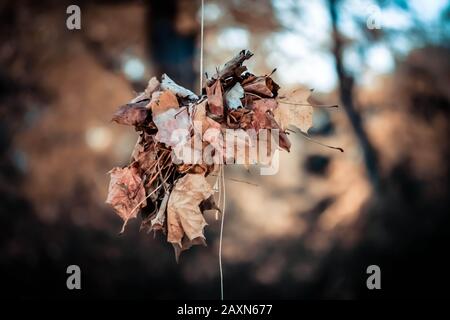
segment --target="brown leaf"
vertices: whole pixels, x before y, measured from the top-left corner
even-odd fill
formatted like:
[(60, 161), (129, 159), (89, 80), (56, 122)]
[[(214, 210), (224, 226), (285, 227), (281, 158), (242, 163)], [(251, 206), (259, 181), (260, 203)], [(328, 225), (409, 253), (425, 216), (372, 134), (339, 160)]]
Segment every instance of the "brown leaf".
[(167, 203), (170, 195), (168, 191), (166, 191), (163, 200), (162, 200), (157, 214), (151, 221), (151, 225), (150, 230), (158, 231), (159, 230), (164, 230), (164, 226), (166, 214)]
[(195, 137), (199, 139), (212, 145), (221, 155), (223, 151), (223, 147), (221, 143), (223, 139), (222, 138), (221, 125), (217, 122), (206, 115), (206, 101), (201, 103), (196, 106), (195, 111), (193, 118)]
[(244, 90), (247, 92), (253, 93), (259, 96), (266, 97), (273, 97), (277, 94), (279, 87), (270, 77), (266, 76), (256, 77), (252, 79), (248, 79), (243, 86)]
[(295, 91), (285, 99), (277, 99), (279, 106), (274, 112), (273, 111), (275, 119), (282, 129), (286, 129), (290, 125), (295, 126), (305, 133), (312, 127), (313, 123), (313, 108), (307, 100), (311, 94), (311, 90), (306, 90), (302, 89)]
[(152, 93), (160, 89), (160, 84), (156, 77), (152, 77), (148, 82), (147, 88), (146, 88), (144, 92), (142, 92), (137, 96), (133, 99), (132, 98), (131, 103), (139, 102), (144, 100), (148, 101), (151, 99)]
[(149, 105), (152, 111), (152, 113), (153, 117), (157, 116), (163, 113), (172, 108), (174, 109), (178, 109), (179, 108), (179, 104), (175, 94), (168, 90), (164, 91), (157, 91), (152, 94), (152, 98), (150, 103)]
[[(178, 167), (178, 170), (183, 173), (204, 173), (208, 174), (211, 170), (210, 165), (212, 161), (219, 161), (221, 156), (223, 155), (222, 136), (221, 127), (219, 123), (210, 118), (206, 114), (206, 105), (207, 101), (206, 100), (201, 103), (194, 106), (192, 113), (192, 122), (193, 134), (188, 137), (184, 137), (187, 139), (185, 143), (180, 143), (173, 148), (173, 154), (178, 164), (186, 164), (187, 166), (182, 165)], [(206, 166), (189, 166), (193, 164), (206, 164)]]
[(206, 108), (207, 100), (206, 100), (201, 103), (196, 105), (194, 111), (192, 118), (194, 124), (194, 128), (196, 132), (203, 135), (207, 129), (212, 128), (220, 129), (220, 124), (207, 116)]
[(172, 80), (167, 74), (163, 74), (161, 78), (161, 88), (165, 90), (169, 90), (176, 95), (181, 98), (186, 98), (190, 100), (198, 100), (198, 96), (191, 91), (179, 85)]
[(141, 103), (133, 103), (124, 105), (120, 107), (113, 116), (111, 119), (119, 124), (138, 126), (141, 125), (145, 122), (148, 114), (148, 110), (144, 106), (148, 103), (146, 102)]
[(234, 129), (241, 128), (245, 130), (245, 129), (249, 129), (253, 128), (252, 124), (253, 118), (253, 112), (251, 112), (251, 110), (244, 108), (240, 108), (236, 110), (231, 110), (228, 112), (227, 123), (229, 127), (230, 128)]
[(223, 116), (223, 100), (222, 85), (220, 80), (218, 79), (213, 85), (209, 86), (206, 87), (206, 91), (208, 100), (209, 111), (213, 114), (219, 116)]
[(202, 201), (208, 198), (213, 194), (213, 190), (203, 175), (197, 174), (187, 174), (176, 182), (169, 199), (167, 212), (168, 234), (167, 240), (175, 246), (183, 247), (182, 239), (185, 235), (189, 241), (193, 241), (197, 238), (205, 239), (203, 229), (207, 224), (200, 210), (199, 205)]
[(167, 145), (167, 146), (174, 147), (186, 143), (189, 139), (190, 129), (191, 125), (189, 116), (186, 107), (184, 110), (180, 110), (172, 108), (169, 108), (168, 110), (155, 116), (154, 116), (153, 120), (158, 129), (158, 131), (155, 137), (156, 140)]
[(138, 163), (138, 166), (141, 170), (141, 172), (145, 172), (149, 169), (152, 168), (156, 161), (156, 154), (155, 145), (152, 139), (148, 139), (148, 137), (145, 133), (141, 132), (138, 138), (132, 153), (132, 159)]
[(137, 161), (142, 172), (145, 172), (152, 168), (156, 162), (156, 153), (154, 149), (152, 148), (148, 148), (148, 149), (141, 152), (137, 155), (136, 161)]
[(147, 88), (144, 91), (147, 97), (151, 98), (153, 93), (160, 89), (160, 83), (156, 77), (152, 77), (148, 82)]
[(219, 70), (217, 72), (214, 76), (207, 81), (207, 84), (210, 85), (217, 79), (225, 79), (232, 76), (240, 76), (247, 68), (241, 64), (246, 60), (247, 60), (253, 56), (253, 53), (248, 50), (242, 50), (234, 57), (230, 60)]
[(221, 212), (220, 208), (217, 205), (215, 201), (214, 195), (211, 195), (210, 197), (202, 201), (199, 206), (202, 213), (209, 210), (216, 210), (220, 212)]
[(160, 142), (164, 143), (168, 146), (174, 147), (179, 143), (187, 140), (189, 132), (188, 131), (190, 127), (190, 119), (186, 108), (182, 109), (179, 108), (179, 104), (175, 94), (168, 90), (164, 91), (160, 91), (153, 93), (150, 105), (153, 116), (153, 121), (158, 130), (155, 139)]
[(177, 244), (172, 244), (174, 248), (176, 261), (178, 264), (180, 255), (183, 251), (185, 251), (191, 248), (192, 246), (197, 245), (202, 245), (206, 247), (206, 243), (204, 238), (200, 237), (194, 238), (196, 239), (191, 240), (184, 236), (181, 243), (181, 246)]
[(140, 133), (137, 140), (131, 156), (132, 158), (133, 159), (137, 161), (140, 153), (144, 151), (143, 141), (142, 134), (143, 133)]
[(278, 105), (275, 99), (259, 99), (253, 101), (252, 106), (252, 110), (254, 111), (252, 124), (254, 129), (258, 131), (261, 129), (268, 129), (272, 128), (271, 121), (267, 118), (266, 113), (268, 110), (272, 111), (276, 109)]
[(106, 201), (109, 204), (113, 207), (118, 215), (123, 219), (124, 223), (121, 232), (123, 232), (128, 220), (132, 218), (136, 218), (139, 209), (146, 206), (145, 191), (142, 182), (142, 180), (137, 173), (137, 168), (133, 167), (120, 168), (116, 167), (109, 172), (111, 177), (108, 194)]
[(273, 116), (269, 110), (266, 114), (267, 119), (271, 122), (271, 127), (274, 129), (278, 129), (278, 140), (279, 146), (289, 152), (290, 150), (291, 144), (286, 134), (283, 129), (281, 129)]
[(250, 134), (253, 132), (240, 129), (233, 130), (227, 131), (224, 137), (223, 156), (227, 163), (233, 163), (249, 165), (250, 164), (255, 164), (256, 160), (255, 157), (250, 158), (250, 152), (256, 151), (257, 145), (257, 134)]

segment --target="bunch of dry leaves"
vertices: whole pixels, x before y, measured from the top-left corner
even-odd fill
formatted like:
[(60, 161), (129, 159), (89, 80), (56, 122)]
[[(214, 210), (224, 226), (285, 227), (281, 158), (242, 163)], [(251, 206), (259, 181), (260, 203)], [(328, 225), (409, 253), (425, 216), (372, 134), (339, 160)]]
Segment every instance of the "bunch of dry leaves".
[[(244, 49), (207, 80), (201, 97), (178, 85), (164, 74), (160, 81), (154, 77), (150, 80), (146, 89), (126, 105), (120, 107), (113, 117), (113, 121), (126, 125), (134, 126), (139, 135), (130, 164), (124, 168), (116, 167), (110, 171), (111, 177), (107, 201), (124, 221), (122, 233), (129, 219), (136, 218), (139, 212), (142, 218), (141, 226), (149, 231), (160, 231), (167, 235), (167, 241), (174, 245), (177, 262), (181, 252), (197, 244), (206, 244), (203, 229), (207, 224), (204, 217), (204, 212), (211, 209), (218, 210), (214, 200), (213, 189), (207, 180), (207, 176), (217, 176), (218, 168), (224, 163), (235, 163), (236, 145), (224, 142), (224, 132), (231, 129), (237, 133), (257, 132), (256, 139), (263, 139), (259, 133), (265, 129), (269, 131), (271, 137), (263, 136), (272, 142), (265, 155), (272, 156), (276, 149), (290, 150), (287, 127), (291, 125), (296, 126), (305, 134), (312, 125), (313, 108), (307, 101), (311, 90), (298, 91), (287, 100), (279, 94), (279, 87), (270, 75), (256, 76), (247, 71), (243, 63), (254, 54)], [(214, 160), (209, 162), (200, 157), (193, 161), (192, 154), (201, 153), (207, 149)], [(245, 149), (256, 145), (245, 141)], [(254, 163), (246, 157), (244, 164)], [(178, 156), (174, 162), (174, 153)]]

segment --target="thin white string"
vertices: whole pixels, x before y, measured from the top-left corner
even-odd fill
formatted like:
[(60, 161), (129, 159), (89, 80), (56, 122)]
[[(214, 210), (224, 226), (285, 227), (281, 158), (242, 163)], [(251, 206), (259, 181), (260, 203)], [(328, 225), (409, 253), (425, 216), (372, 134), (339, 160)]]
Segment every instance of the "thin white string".
[[(224, 220), (226, 204), (225, 186), (224, 165), (222, 164), (219, 169), (220, 171), (218, 179), (219, 185), (219, 207), (222, 200), (222, 207), (221, 222), (219, 242), (219, 266), (220, 278), (221, 296), (221, 300), (224, 300), (223, 270), (222, 261), (222, 252), (223, 234)], [(203, 85), (203, 62), (204, 40), (204, 0), (201, 0), (201, 19), (200, 52), (200, 77), (199, 82), (200, 86), (199, 91), (201, 96)]]
[(201, 0), (201, 22), (200, 49), (200, 82), (199, 80), (200, 85), (199, 92), (201, 96), (203, 84), (203, 61), (204, 41), (204, 0)]
[[(222, 200), (222, 192), (221, 175), (221, 168), (219, 164), (219, 167), (216, 184), (218, 188), (218, 190), (217, 190), (219, 194), (218, 202), (218, 206), (221, 206)], [(219, 212), (220, 211), (216, 211), (216, 220), (219, 220), (218, 216)]]
[(224, 220), (226, 204), (225, 180), (224, 173), (224, 165), (221, 165), (221, 173), (219, 179), (221, 178), (221, 183), (222, 187), (221, 189), (221, 193), (223, 193), (222, 200), (222, 206), (221, 225), (220, 229), (219, 248), (219, 267), (220, 272), (221, 294), (221, 300), (224, 300), (224, 294), (223, 277), (222, 256), (222, 248), (223, 236)]

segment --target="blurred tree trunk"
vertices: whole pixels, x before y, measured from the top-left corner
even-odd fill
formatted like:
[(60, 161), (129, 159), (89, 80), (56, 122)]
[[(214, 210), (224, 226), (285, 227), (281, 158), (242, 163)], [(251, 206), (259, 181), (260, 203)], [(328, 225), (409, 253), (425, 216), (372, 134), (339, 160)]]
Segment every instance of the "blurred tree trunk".
[[(164, 73), (168, 74), (174, 81), (188, 88), (193, 89), (196, 77), (196, 73), (194, 69), (194, 60), (196, 44), (196, 32), (188, 32), (182, 33), (177, 26), (177, 16), (179, 12), (181, 0), (154, 0), (148, 2), (147, 19), (149, 33), (147, 40), (148, 50), (155, 65), (156, 72), (158, 76)], [(192, 6), (197, 6), (196, 2), (192, 1)]]
[(338, 24), (338, 19), (339, 21), (337, 6), (339, 0), (328, 0), (328, 6), (331, 19), (333, 34), (333, 46), (332, 51), (335, 58), (336, 71), (339, 79), (339, 90), (340, 98), (362, 150), (366, 169), (368, 177), (375, 191), (378, 191), (380, 186), (380, 179), (377, 154), (370, 141), (364, 128), (361, 116), (356, 109), (352, 93), (354, 85), (354, 79), (346, 71), (343, 65), (343, 54), (344, 46), (343, 39), (339, 31)]

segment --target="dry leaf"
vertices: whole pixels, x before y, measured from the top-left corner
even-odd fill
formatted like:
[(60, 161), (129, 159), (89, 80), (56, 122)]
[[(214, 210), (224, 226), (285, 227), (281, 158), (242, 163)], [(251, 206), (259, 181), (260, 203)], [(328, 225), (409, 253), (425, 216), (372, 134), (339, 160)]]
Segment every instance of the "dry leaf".
[(131, 103), (139, 102), (145, 100), (149, 101), (150, 100), (153, 93), (154, 92), (158, 90), (160, 86), (160, 82), (158, 81), (156, 77), (152, 77), (149, 81), (147, 87), (144, 92), (142, 92), (132, 100), (131, 99)]
[(192, 100), (198, 100), (198, 96), (191, 91), (177, 84), (170, 78), (165, 74), (163, 74), (161, 78), (161, 88), (164, 90), (169, 90), (181, 98), (186, 98)]
[(160, 82), (158, 81), (156, 77), (152, 77), (149, 81), (147, 87), (144, 92), (149, 98), (151, 98), (153, 93), (160, 89)]
[(220, 80), (216, 80), (212, 86), (208, 86), (207, 85), (206, 90), (208, 101), (209, 111), (213, 114), (219, 116), (223, 116), (223, 98), (221, 81)]
[(149, 107), (152, 111), (152, 113), (153, 117), (158, 116), (160, 114), (165, 112), (170, 109), (177, 109), (179, 108), (179, 104), (177, 99), (175, 95), (170, 91), (166, 90), (167, 91), (158, 91), (153, 93), (152, 96), (151, 103), (150, 101)]
[(176, 246), (183, 247), (182, 242), (184, 235), (188, 240), (193, 241), (197, 238), (204, 238), (203, 229), (207, 224), (200, 210), (199, 205), (203, 200), (207, 199), (213, 194), (213, 190), (203, 175), (197, 174), (187, 174), (176, 182), (169, 199), (167, 211), (168, 235), (167, 240)]
[[(224, 158), (227, 163), (246, 164), (244, 165), (255, 164), (257, 161), (257, 134), (249, 134), (252, 132), (241, 129), (236, 129), (238, 130), (227, 131), (224, 137), (224, 146), (223, 148)], [(251, 151), (256, 153), (254, 157), (251, 157)]]
[(259, 99), (253, 101), (252, 108), (254, 112), (252, 124), (254, 129), (258, 131), (261, 129), (265, 129), (272, 128), (271, 121), (267, 118), (266, 113), (268, 110), (272, 111), (276, 109), (278, 105), (275, 99)]
[(254, 77), (250, 79), (247, 79), (247, 81), (244, 81), (243, 86), (244, 90), (251, 93), (264, 97), (272, 97), (274, 96), (274, 92), (276, 93), (277, 92), (279, 87), (278, 86), (271, 78), (266, 76), (261, 76), (263, 77)]
[[(305, 133), (312, 125), (312, 106), (307, 102), (310, 92), (305, 90), (294, 91), (289, 97), (278, 97), (279, 87), (269, 75), (257, 76), (247, 73), (243, 62), (252, 56), (251, 52), (243, 50), (206, 81), (206, 97), (200, 98), (191, 91), (177, 84), (166, 75), (162, 76), (161, 83), (154, 77), (149, 81), (146, 89), (128, 104), (120, 108), (112, 120), (123, 124), (134, 125), (140, 136), (133, 150), (131, 165), (125, 169), (117, 168), (112, 169), (107, 203), (111, 204), (124, 221), (124, 227), (129, 219), (135, 218), (140, 210), (142, 218), (141, 227), (167, 232), (167, 241), (173, 244), (177, 261), (181, 252), (199, 244), (205, 244), (204, 228), (207, 224), (203, 214), (207, 210), (215, 209), (220, 212), (214, 201), (213, 191), (206, 179), (220, 165), (234, 163), (248, 165), (257, 163), (273, 167), (279, 159), (280, 148), (289, 151), (290, 147), (286, 129), (290, 125), (296, 126)], [(216, 192), (220, 188), (216, 179)]]
[(313, 123), (313, 108), (307, 100), (311, 94), (311, 90), (296, 90), (288, 97), (284, 99), (277, 99), (279, 107), (273, 112), (275, 117), (276, 122), (280, 125), (281, 129), (286, 129), (290, 124), (298, 128), (305, 133), (312, 127)]
[(206, 115), (206, 106), (207, 100), (195, 106), (195, 111), (193, 115), (194, 137), (191, 138), (199, 140), (197, 141), (202, 141), (206, 142), (212, 146), (217, 152), (214, 157), (218, 160), (220, 159), (219, 157), (223, 156), (223, 141), (221, 129), (221, 125), (217, 122)]
[(197, 245), (201, 245), (206, 246), (206, 242), (204, 238), (200, 237), (194, 238), (196, 239), (191, 240), (184, 236), (182, 240), (181, 245), (176, 244), (172, 244), (174, 248), (175, 254), (175, 258), (177, 263), (179, 262), (179, 258), (181, 253), (191, 248), (192, 246)]
[(190, 128), (190, 118), (187, 112), (187, 109), (181, 110), (170, 108), (165, 112), (154, 117), (153, 121), (158, 129), (155, 139), (160, 142), (172, 147), (185, 144), (189, 140)]
[[(141, 132), (138, 138), (132, 153), (132, 159), (137, 162), (138, 166), (141, 170), (141, 172), (145, 173), (154, 166), (157, 157), (156, 154), (155, 147), (153, 143), (146, 142), (143, 137), (147, 134)], [(153, 142), (153, 139), (148, 139), (152, 142)]]
[(152, 148), (147, 149), (149, 150), (144, 150), (138, 153), (136, 160), (137, 161), (142, 172), (146, 172), (152, 168), (155, 164), (157, 160), (156, 159), (156, 154), (154, 149)]
[(273, 116), (270, 111), (266, 112), (266, 116), (269, 121), (270, 121), (271, 125), (272, 128), (278, 130), (278, 143), (281, 148), (284, 149), (289, 152), (290, 150), (291, 144), (285, 132), (281, 129)]
[(168, 201), (170, 194), (168, 191), (166, 191), (157, 214), (151, 221), (151, 225), (150, 230), (154, 230), (155, 231), (164, 229), (165, 217), (166, 210)]
[(132, 152), (131, 158), (137, 161), (140, 153), (144, 151), (144, 147), (142, 143), (142, 133), (139, 133), (139, 135), (134, 148)]
[(195, 132), (203, 135), (207, 129), (212, 128), (219, 129), (219, 131), (221, 127), (219, 123), (212, 119), (207, 116), (206, 107), (207, 102), (208, 104), (208, 100), (206, 100), (201, 103), (195, 106), (194, 112), (192, 118)]
[(230, 110), (228, 113), (227, 123), (229, 127), (229, 128), (236, 129), (240, 128), (245, 129), (249, 129), (253, 128), (252, 124), (253, 118), (253, 114), (250, 109), (244, 108), (240, 108), (235, 110)]
[(113, 116), (111, 120), (120, 124), (138, 126), (143, 125), (148, 115), (148, 111), (144, 106), (149, 102), (143, 101), (144, 102), (131, 103), (120, 107)]
[(221, 212), (220, 208), (217, 205), (215, 201), (214, 195), (211, 195), (210, 197), (204, 200), (200, 203), (199, 207), (202, 213), (205, 213), (205, 211), (212, 210), (216, 210), (220, 212)]
[(140, 177), (137, 173), (137, 168), (133, 167), (120, 168), (116, 167), (109, 172), (111, 177), (108, 194), (106, 201), (109, 204), (113, 207), (118, 215), (123, 219), (124, 223), (121, 232), (123, 232), (128, 220), (132, 218), (136, 218), (139, 209), (146, 206), (146, 200), (145, 191)]

